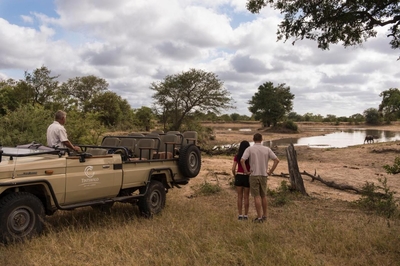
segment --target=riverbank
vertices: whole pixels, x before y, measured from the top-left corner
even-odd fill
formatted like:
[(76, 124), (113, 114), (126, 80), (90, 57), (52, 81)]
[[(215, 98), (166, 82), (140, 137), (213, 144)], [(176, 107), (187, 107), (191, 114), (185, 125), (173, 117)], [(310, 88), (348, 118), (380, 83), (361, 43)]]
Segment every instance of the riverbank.
[(262, 134), (265, 141), (268, 140), (276, 140), (286, 138), (295, 138), (308, 137), (322, 135), (340, 130), (357, 129), (374, 129), (400, 132), (400, 122), (393, 122), (392, 124), (388, 125), (375, 126), (362, 124), (358, 125), (343, 123), (337, 125), (332, 123), (312, 122), (300, 122), (296, 123), (298, 126), (298, 132), (294, 133), (284, 133), (274, 132), (268, 128), (261, 128), (260, 122), (253, 122), (239, 123), (218, 123), (206, 122), (201, 124), (214, 130), (215, 140), (209, 142), (211, 143), (209, 144), (216, 145), (231, 143), (238, 143), (243, 140), (247, 140), (251, 141), (254, 133), (258, 132)]
[[(310, 148), (306, 146), (295, 147), (298, 157), (298, 163), (300, 172), (306, 171), (307, 173), (319, 175), (325, 181), (352, 186), (361, 189), (367, 182), (379, 185), (378, 178), (387, 179), (387, 183), (391, 190), (396, 192), (395, 197), (400, 199), (400, 175), (388, 175), (382, 165), (393, 165), (395, 158), (400, 156), (400, 142), (396, 142), (365, 144), (344, 148)], [(321, 135), (340, 130), (355, 128), (360, 129), (376, 129), (400, 132), (400, 123), (395, 123), (383, 126), (351, 125), (346, 124), (334, 125), (327, 123), (298, 123), (299, 132), (291, 134), (278, 133), (260, 128), (260, 123), (211, 123), (203, 125), (213, 128), (216, 139), (210, 143), (216, 145), (231, 143), (238, 143), (244, 139), (251, 141), (254, 133), (258, 132), (263, 135), (264, 140), (273, 140), (292, 137), (297, 138)], [(193, 179), (194, 182), (203, 182), (207, 180), (211, 182), (218, 181), (221, 186), (228, 188), (231, 178), (232, 157), (224, 156), (203, 156), (202, 164), (202, 170), (198, 178)], [(312, 182), (310, 177), (303, 176), (304, 184), (309, 195), (316, 198), (333, 199), (352, 201), (359, 199), (359, 195), (351, 191), (347, 191), (330, 188), (318, 181)], [(288, 174), (288, 168), (286, 158), (286, 147), (274, 147), (273, 149), (281, 161), (274, 174)], [(269, 188), (274, 189), (280, 186), (281, 182), (288, 179), (278, 176), (272, 176), (268, 182)]]

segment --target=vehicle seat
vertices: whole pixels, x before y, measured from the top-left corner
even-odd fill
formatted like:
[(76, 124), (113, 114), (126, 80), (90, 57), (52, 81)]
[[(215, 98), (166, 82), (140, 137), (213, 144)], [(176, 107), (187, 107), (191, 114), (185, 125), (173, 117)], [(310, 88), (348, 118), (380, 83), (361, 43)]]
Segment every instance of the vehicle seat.
[(114, 147), (119, 146), (120, 140), (119, 138), (113, 137), (104, 137), (102, 142), (101, 145), (102, 146), (109, 146)]
[(192, 143), (196, 145), (197, 143), (198, 133), (195, 131), (185, 131), (183, 134), (183, 141), (182, 145), (186, 145)]
[(147, 159), (151, 159), (155, 149), (155, 140), (153, 139), (139, 139), (135, 148), (135, 158), (136, 156), (140, 159), (139, 160)]
[(136, 139), (132, 138), (121, 138), (121, 140), (119, 144), (119, 146), (125, 147), (128, 151), (129, 152), (131, 157), (134, 156), (135, 150), (137, 143)]

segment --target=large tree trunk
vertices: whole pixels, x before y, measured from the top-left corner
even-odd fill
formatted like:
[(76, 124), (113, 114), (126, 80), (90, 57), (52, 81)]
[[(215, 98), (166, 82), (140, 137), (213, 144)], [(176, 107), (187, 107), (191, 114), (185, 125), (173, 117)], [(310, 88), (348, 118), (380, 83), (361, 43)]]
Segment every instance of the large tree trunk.
[(306, 192), (301, 174), (300, 173), (297, 161), (297, 155), (295, 150), (293, 144), (291, 144), (287, 147), (286, 151), (288, 164), (289, 174), (289, 180), (291, 184), (291, 187), (297, 191), (298, 191), (305, 195), (309, 195)]

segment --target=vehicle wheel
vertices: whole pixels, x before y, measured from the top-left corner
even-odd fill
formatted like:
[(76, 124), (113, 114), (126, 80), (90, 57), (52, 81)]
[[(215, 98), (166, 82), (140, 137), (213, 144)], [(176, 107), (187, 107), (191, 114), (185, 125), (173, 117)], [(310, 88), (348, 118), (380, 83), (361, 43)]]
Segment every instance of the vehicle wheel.
[(24, 239), (29, 238), (37, 234), (40, 234), (43, 230), (43, 224), (45, 216), (42, 202), (35, 196), (29, 193), (22, 192), (6, 195), (0, 202), (0, 240), (3, 242), (7, 242), (20, 241)]
[(201, 155), (200, 151), (196, 145), (194, 144), (190, 144), (182, 147), (179, 154), (179, 158), (178, 165), (181, 172), (184, 177), (190, 177), (188, 178), (196, 177), (200, 171), (201, 165)]
[(112, 213), (111, 212), (111, 208), (113, 207), (114, 203), (115, 202), (110, 202), (103, 204), (93, 205), (91, 206), (93, 210), (103, 213), (108, 214)]
[(164, 187), (162, 183), (158, 181), (152, 180), (145, 195), (139, 199), (139, 201), (138, 206), (140, 211), (143, 215), (147, 217), (151, 217), (154, 214), (156, 214), (160, 213), (165, 206), (166, 198), (166, 192)]

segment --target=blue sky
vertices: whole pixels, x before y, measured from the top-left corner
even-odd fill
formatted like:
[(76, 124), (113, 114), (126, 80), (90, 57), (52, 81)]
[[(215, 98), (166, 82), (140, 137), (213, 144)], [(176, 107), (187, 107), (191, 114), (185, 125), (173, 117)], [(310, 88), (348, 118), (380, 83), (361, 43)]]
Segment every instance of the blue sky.
[(328, 51), (318, 50), (316, 42), (302, 41), (296, 43), (276, 41), (276, 31), (281, 15), (267, 7), (254, 16), (245, 9), (246, 0), (171, 0), (167, 1), (145, 0), (58, 0), (54, 1), (46, 0), (37, 1), (27, 0), (0, 0), (0, 74), (0, 79), (22, 79), (25, 71), (31, 72), (45, 64), (55, 75), (60, 75), (60, 82), (79, 76), (94, 75), (106, 79), (110, 89), (125, 99), (135, 108), (152, 105), (150, 83), (164, 79), (165, 75), (177, 74), (193, 68), (216, 73), (231, 94), (237, 108), (222, 112), (250, 115), (247, 104), (260, 85), (266, 82), (277, 84), (285, 83), (295, 96), (293, 111), (302, 114), (309, 113), (325, 115), (348, 116), (378, 107), (382, 99), (378, 96), (382, 91), (400, 87), (399, 52), (390, 48), (385, 29), (379, 29), (378, 37), (370, 40), (360, 47), (345, 48), (336, 44)]
[(25, 24), (23, 18), (20, 16), (28, 16), (32, 13), (42, 13), (48, 16), (57, 16), (57, 13), (55, 11), (55, 6), (54, 1), (48, 0), (0, 0), (0, 17), (7, 20), (10, 23), (23, 26)]

